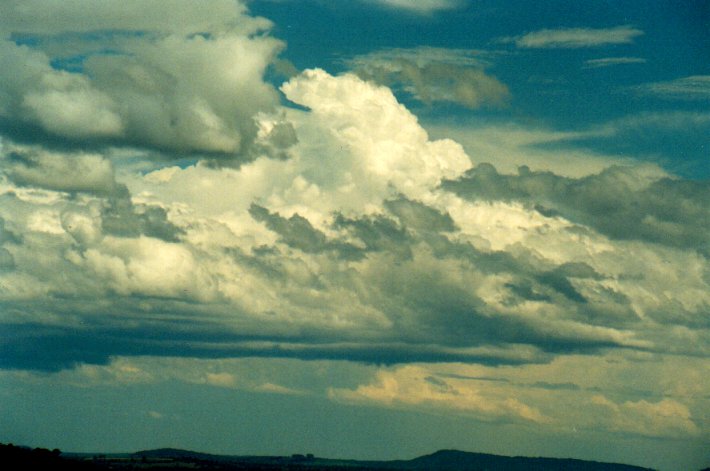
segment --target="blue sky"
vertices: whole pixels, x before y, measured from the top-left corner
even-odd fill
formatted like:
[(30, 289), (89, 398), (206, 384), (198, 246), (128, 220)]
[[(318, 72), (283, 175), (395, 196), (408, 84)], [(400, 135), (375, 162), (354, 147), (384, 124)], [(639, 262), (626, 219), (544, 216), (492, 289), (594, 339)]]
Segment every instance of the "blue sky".
[(710, 5), (706, 2), (537, 2), (364, 0), (138, 1), (111, 2), (15, 0), (0, 4), (0, 406), (0, 441), (76, 451), (129, 451), (166, 446), (235, 454), (313, 453), (319, 456), (370, 459), (408, 458), (446, 448), (514, 455), (569, 457), (636, 464), (666, 470), (708, 466), (710, 315)]
[[(709, 97), (703, 91), (691, 98), (690, 94), (654, 93), (644, 88), (651, 82), (669, 82), (708, 73), (709, 51), (707, 2), (690, 2), (680, 6), (673, 2), (545, 2), (533, 5), (528, 2), (480, 2), (457, 3), (450, 8), (425, 13), (389, 7), (375, 8), (366, 2), (255, 2), (251, 9), (275, 21), (275, 34), (287, 41), (288, 49), (282, 54), (300, 68), (321, 67), (337, 73), (346, 71), (352, 57), (383, 49), (431, 47), (469, 51), (487, 62), (487, 70), (511, 90), (511, 102), (504, 108), (476, 110), (475, 116), (532, 123), (557, 129), (587, 129), (606, 124), (613, 120), (645, 113), (677, 111), (702, 112), (707, 108)], [(602, 152), (611, 152), (654, 161), (689, 178), (708, 177), (707, 123), (683, 130), (653, 129), (628, 130), (622, 135), (584, 140), (580, 143)], [(565, 44), (551, 42), (527, 43), (515, 40), (530, 34), (576, 29), (580, 35), (586, 30), (598, 39)], [(401, 95), (403, 102), (415, 109), (421, 119), (470, 114), (470, 110), (422, 106)]]

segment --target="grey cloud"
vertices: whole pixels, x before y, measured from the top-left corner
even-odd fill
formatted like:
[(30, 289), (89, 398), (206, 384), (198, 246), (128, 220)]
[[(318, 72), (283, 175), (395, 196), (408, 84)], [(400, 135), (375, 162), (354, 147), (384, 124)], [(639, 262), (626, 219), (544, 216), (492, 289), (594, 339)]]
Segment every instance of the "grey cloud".
[[(627, 327), (637, 318), (630, 309), (629, 299), (611, 290), (598, 288), (595, 300), (591, 302), (575, 285), (575, 280), (600, 280), (604, 278), (586, 263), (568, 263), (557, 266), (543, 262), (525, 251), (516, 255), (506, 252), (483, 252), (470, 245), (450, 241), (443, 234), (455, 228), (450, 216), (418, 202), (401, 197), (386, 202), (385, 206), (397, 220), (387, 215), (348, 217), (336, 213), (332, 228), (345, 233), (346, 239), (357, 241), (354, 246), (349, 242), (327, 239), (323, 233), (314, 229), (306, 219), (296, 214), (287, 220), (256, 205), (252, 205), (252, 216), (267, 223), (268, 227), (278, 233), (286, 244), (310, 253), (335, 252), (336, 247), (350, 246), (359, 255), (352, 260), (366, 257), (373, 266), (371, 274), (364, 275), (369, 288), (367, 303), (382, 309), (392, 322), (398, 338), (413, 342), (435, 341), (444, 345), (481, 345), (491, 343), (532, 344), (544, 351), (583, 350), (612, 346), (617, 342), (590, 332), (588, 337), (578, 331), (566, 331), (560, 323), (558, 327), (522, 317), (499, 316), (495, 309), (469, 290), (466, 283), (479, 284), (486, 275), (501, 274), (510, 277), (506, 302), (511, 307), (530, 301), (539, 301), (561, 306), (567, 314), (556, 322), (578, 322), (588, 326)], [(421, 252), (423, 243), (439, 261), (428, 271), (420, 268), (414, 257), (415, 251)], [(470, 278), (467, 282), (438, 271), (454, 261)]]
[(532, 283), (527, 280), (522, 280), (515, 283), (506, 283), (506, 285), (516, 296), (525, 300), (536, 301), (543, 301), (547, 302), (552, 301), (552, 297), (542, 292), (539, 292), (535, 290)]
[(11, 269), (15, 267), (15, 263), (14, 259), (12, 255), (8, 250), (3, 247), (0, 247), (0, 271), (5, 270)]
[[(311, 130), (316, 139), (325, 139), (322, 150), (305, 145), (291, 162), (262, 160), (242, 169), (169, 168), (146, 177), (128, 175), (126, 184), (155, 204), (140, 204), (98, 156), (92, 161), (99, 176), (74, 181), (72, 173), (82, 173), (81, 161), (18, 153), (9, 169), (10, 181), (25, 186), (3, 194), (0, 213), (22, 238), (7, 235), (1, 279), (0, 363), (5, 367), (56, 370), (84, 362), (103, 363), (115, 355), (164, 355), (215, 358), (246, 356), (338, 359), (388, 364), (421, 361), (453, 361), (510, 364), (550, 361), (555, 355), (573, 352), (588, 354), (608, 349), (704, 351), (704, 342), (685, 342), (692, 335), (704, 340), (704, 322), (691, 298), (707, 287), (707, 267), (693, 254), (696, 273), (706, 269), (704, 285), (696, 276), (681, 286), (684, 295), (644, 307), (650, 296), (634, 295), (623, 277), (639, 276), (639, 291), (652, 291), (659, 283), (627, 271), (618, 274), (608, 261), (592, 261), (579, 233), (655, 242), (678, 248), (697, 248), (707, 241), (707, 190), (703, 184), (648, 176), (630, 169), (613, 168), (580, 180), (522, 169), (518, 175), (501, 175), (491, 166), (481, 165), (460, 179), (444, 183), (443, 190), (432, 183), (384, 202), (386, 179), (376, 171), (383, 190), (365, 198), (368, 214), (357, 213), (377, 160), (390, 149), (387, 125), (375, 130), (365, 115), (361, 122), (337, 121), (335, 127), (361, 130), (366, 140), (351, 150), (354, 163), (364, 150), (378, 149), (363, 167), (331, 156), (326, 127)], [(139, 54), (87, 58), (84, 69), (97, 73), (86, 80), (51, 70), (39, 59), (39, 74), (66, 86), (41, 92), (104, 91), (117, 99), (123, 134), (113, 143), (165, 147), (150, 137), (154, 131), (163, 139), (162, 126), (180, 127), (180, 119), (206, 119), (186, 126), (198, 132), (165, 145), (188, 153), (204, 129), (221, 130), (211, 116), (213, 102), (229, 107), (229, 91), (210, 87), (207, 98), (189, 87), (213, 79), (209, 66), (195, 77), (190, 72), (214, 51), (218, 35), (128, 37), (121, 45), (128, 52), (140, 41), (156, 41)], [(417, 136), (381, 173), (403, 168), (401, 189), (428, 171), (428, 161), (409, 167), (424, 145), (440, 167), (421, 181), (437, 182), (468, 167), (468, 159), (452, 141), (430, 142), (409, 114), (403, 127)], [(253, 135), (254, 141), (285, 155), (296, 138), (293, 126), (272, 117), (256, 126), (249, 114), (262, 107), (248, 105), (223, 137)], [(521, 201), (529, 211), (516, 207), (512, 219), (501, 219), (506, 226), (485, 236), (486, 222), (467, 221), (480, 208), (463, 200)], [(339, 167), (340, 174), (359, 168), (351, 183), (356, 187), (353, 204), (338, 206), (350, 194), (325, 170)], [(217, 186), (235, 184), (245, 191), (208, 192), (226, 200), (214, 209), (194, 181)], [(539, 230), (514, 226), (542, 220), (533, 210), (577, 222), (577, 228), (554, 221)], [(525, 233), (516, 243), (500, 244), (492, 239), (506, 231)], [(329, 82), (327, 107), (341, 107), (340, 90)], [(542, 256), (547, 241), (563, 246), (560, 257)], [(299, 92), (316, 98), (296, 102), (317, 105), (317, 91), (307, 87)], [(623, 255), (618, 243), (605, 241), (612, 256)], [(374, 89), (349, 75), (345, 83)], [(680, 329), (666, 329), (669, 318), (681, 324)], [(316, 105), (313, 113), (292, 112), (320, 120)], [(37, 116), (28, 114), (31, 124), (43, 125)], [(73, 142), (100, 138), (74, 135)], [(588, 263), (569, 263), (581, 254)], [(403, 110), (386, 94), (392, 109)], [(656, 244), (643, 253), (659, 254)], [(453, 61), (450, 66), (476, 68)], [(315, 201), (308, 212), (298, 209)], [(643, 317), (633, 310), (641, 303)], [(181, 116), (182, 103), (191, 111)], [(18, 55), (30, 50), (15, 46)], [(314, 172), (321, 180), (307, 181)], [(248, 133), (238, 126), (249, 122)], [(615, 226), (624, 219), (623, 232)]]
[[(264, 72), (284, 45), (278, 40), (254, 33), (267, 30), (270, 22), (246, 16), (241, 3), (220, 1), (207, 10), (198, 3), (163, 0), (138, 7), (117, 9), (115, 4), (72, 1), (62, 5), (62, 15), (51, 17), (40, 2), (7, 2), (3, 4), (4, 15), (0, 15), (0, 34), (5, 30), (5, 39), (0, 42), (0, 75), (3, 85), (0, 95), (0, 130), (17, 140), (46, 144), (58, 143), (71, 148), (93, 146), (143, 147), (168, 153), (202, 157), (225, 164), (250, 160), (263, 149), (252, 148), (259, 129), (255, 121), (258, 113), (272, 111), (279, 103), (277, 91), (263, 80)], [(270, 138), (275, 151), (282, 151), (289, 133), (281, 130)], [(59, 68), (62, 63), (71, 64), (71, 72)], [(78, 15), (68, 16), (65, 12), (74, 10)]]
[(6, 223), (4, 218), (0, 217), (0, 245), (4, 245), (6, 243), (18, 244), (22, 242), (21, 236), (7, 227)]
[(166, 211), (161, 206), (135, 205), (131, 200), (126, 187), (118, 194), (107, 199), (101, 213), (101, 226), (104, 233), (121, 237), (136, 237), (143, 235), (156, 238), (170, 242), (177, 242), (184, 231), (176, 226), (168, 220)]
[(400, 87), (419, 101), (429, 104), (436, 102), (450, 102), (474, 109), (484, 106), (501, 106), (507, 103), (510, 96), (508, 88), (496, 78), (485, 72), (486, 60), (477, 59), (472, 51), (425, 48), (408, 50), (393, 49), (354, 58), (349, 64), (363, 79), (370, 80), (389, 86)]
[(677, 179), (668, 177), (652, 179), (628, 167), (611, 167), (597, 174), (578, 179), (562, 177), (549, 172), (534, 172), (522, 166), (518, 175), (499, 174), (491, 164), (480, 164), (458, 180), (444, 182), (443, 188), (469, 199), (516, 201), (524, 202), (544, 214), (550, 216), (558, 214), (572, 221), (593, 228), (613, 239), (630, 240), (641, 240), (675, 247), (695, 249), (705, 254), (710, 254), (710, 235), (706, 228), (710, 226), (710, 186), (707, 182)]
[[(257, 274), (261, 289), (275, 287), (279, 301), (273, 311), (259, 312), (227, 303), (196, 303), (191, 295), (167, 288), (157, 294), (112, 290), (85, 270), (78, 273), (74, 262), (48, 257), (51, 268), (27, 266), (29, 253), (23, 253), (24, 270), (40, 278), (63, 272), (74, 288), (70, 295), (50, 296), (42, 301), (3, 300), (1, 308), (13, 319), (41, 317), (48, 309), (61, 318), (70, 319), (82, 328), (3, 323), (2, 359), (4, 368), (56, 370), (84, 362), (103, 364), (116, 355), (158, 355), (221, 358), (248, 356), (347, 360), (383, 364), (454, 361), (490, 364), (513, 364), (548, 361), (554, 354), (574, 352), (588, 353), (624, 345), (593, 325), (612, 326), (606, 317), (592, 315), (594, 309), (602, 310), (597, 299), (584, 300), (570, 279), (593, 279), (599, 277), (587, 264), (537, 265), (532, 256), (480, 252), (470, 245), (448, 241), (444, 235), (455, 227), (448, 215), (418, 202), (399, 197), (388, 202), (389, 214), (357, 217), (334, 216), (331, 229), (339, 236), (327, 236), (299, 214), (286, 218), (254, 203), (249, 212), (279, 236), (281, 242), (303, 253), (288, 254), (278, 247), (258, 246), (250, 253), (234, 248), (209, 256), (236, 262), (249, 291), (248, 273)], [(161, 208), (133, 207), (127, 199), (114, 198), (102, 212), (103, 232), (127, 239), (142, 234), (171, 241), (180, 240), (178, 230), (168, 222)], [(511, 277), (515, 286), (525, 286), (563, 307), (558, 315), (546, 317), (502, 314), (476, 293), (478, 288), (492, 273)], [(351, 303), (356, 307), (345, 325), (307, 318), (316, 309), (330, 312)], [(325, 254), (305, 275), (293, 276), (294, 266), (311, 256)], [(362, 310), (380, 313), (387, 322), (374, 324), (358, 319)], [(507, 293), (512, 307), (532, 295), (511, 287)], [(50, 235), (27, 241), (48, 251)], [(94, 244), (92, 257), (97, 257), (102, 246)], [(337, 260), (357, 262), (348, 269)], [(319, 304), (317, 309), (307, 295), (311, 292)], [(257, 298), (272, 296), (266, 291)], [(95, 302), (98, 291), (102, 302)], [(222, 283), (213, 279), (212, 287)], [(28, 244), (24, 251), (35, 250)]]
[[(532, 343), (543, 349), (590, 348), (606, 345), (606, 341), (574, 339), (562, 331), (554, 334), (518, 318), (502, 318), (495, 315), (483, 300), (467, 292), (464, 287), (447, 281), (445, 276), (419, 271), (413, 260), (412, 246), (423, 242), (429, 245), (443, 261), (456, 257), (468, 261), (472, 270), (481, 270), (485, 273), (511, 273), (516, 281), (510, 284), (511, 293), (525, 299), (534, 299), (567, 303), (572, 314), (580, 310), (574, 304), (584, 304), (588, 301), (578, 292), (567, 277), (587, 278), (596, 276), (591, 267), (581, 264), (570, 264), (550, 270), (533, 266), (530, 261), (517, 259), (506, 253), (482, 253), (468, 245), (456, 245), (437, 235), (437, 231), (449, 231), (454, 228), (450, 217), (420, 203), (399, 198), (385, 204), (407, 226), (383, 215), (348, 219), (338, 213), (333, 222), (333, 228), (347, 233), (348, 237), (357, 240), (364, 246), (360, 251), (360, 257), (367, 253), (383, 253), (406, 265), (394, 267), (381, 266), (387, 258), (370, 257), (379, 267), (377, 277), (368, 282), (372, 286), (368, 302), (380, 306), (394, 322), (398, 337), (415, 342), (425, 342), (427, 338), (443, 344), (464, 345), (479, 345), (487, 342)], [(296, 214), (287, 219), (253, 204), (250, 213), (281, 236), (284, 243), (308, 253), (321, 253), (348, 244), (327, 239), (323, 233), (314, 229), (306, 219)], [(533, 290), (548, 294), (535, 296)], [(590, 317), (581, 313), (582, 318)]]
[(476, 381), (496, 382), (503, 383), (511, 383), (510, 379), (501, 377), (481, 376), (471, 376), (453, 373), (439, 373), (440, 376), (448, 378), (457, 379)]
[[(403, 264), (392, 267), (379, 266), (380, 274), (371, 280), (373, 288), (370, 294), (388, 314), (400, 336), (412, 342), (433, 342), (452, 346), (509, 345), (514, 344), (531, 345), (545, 352), (593, 352), (602, 348), (618, 346), (617, 341), (591, 328), (590, 317), (587, 310), (575, 305), (575, 300), (555, 299), (556, 304), (561, 305), (566, 312), (564, 316), (546, 320), (538, 317), (512, 316), (500, 315), (495, 307), (491, 306), (470, 290), (470, 286), (480, 283), (485, 274), (481, 274), (468, 280), (456, 280), (456, 276), (442, 271), (425, 271), (412, 264)], [(527, 276), (508, 272), (523, 283)], [(573, 324), (586, 325), (581, 329), (576, 328)], [(475, 265), (466, 270), (475, 273)], [(444, 270), (443, 266), (437, 270)]]
[(0, 271), (15, 269), (15, 260), (12, 254), (8, 249), (4, 247), (7, 244), (19, 244), (23, 242), (21, 236), (6, 227), (5, 220), (0, 216)]
[(577, 291), (564, 273), (556, 270), (550, 272), (539, 274), (537, 278), (539, 282), (553, 289), (566, 297), (570, 300), (580, 303), (587, 303), (587, 299)]
[(554, 270), (557, 274), (570, 277), (584, 278), (597, 279), (597, 280), (603, 278), (590, 266), (583, 262), (570, 262), (559, 266)]
[(254, 219), (265, 223), (268, 228), (280, 235), (282, 241), (289, 246), (302, 250), (308, 253), (316, 253), (321, 252), (327, 249), (327, 240), (324, 234), (313, 227), (307, 219), (297, 214), (293, 215), (287, 219), (277, 214), (271, 212), (266, 208), (253, 203), (249, 208), (249, 212)]
[(308, 220), (296, 213), (287, 219), (256, 204), (252, 204), (249, 211), (253, 218), (266, 224), (268, 228), (277, 233), (285, 244), (308, 253), (337, 252), (342, 258), (356, 260), (364, 257), (367, 252), (386, 252), (400, 259), (411, 259), (412, 253), (410, 245), (417, 241), (412, 231), (424, 234), (455, 230), (455, 226), (450, 216), (418, 202), (399, 197), (385, 202), (385, 206), (396, 219), (386, 215), (349, 217), (336, 212), (331, 227), (348, 235), (342, 240), (328, 239), (324, 233), (314, 228)]
[(403, 196), (384, 201), (384, 206), (390, 214), (384, 214), (361, 217), (347, 217), (342, 214), (336, 214), (333, 223), (333, 229), (343, 230), (362, 245), (365, 252), (385, 252), (400, 260), (410, 260), (413, 254), (411, 246), (420, 241), (425, 241), (434, 249), (452, 246), (439, 234), (454, 231), (456, 227), (449, 214), (443, 213), (420, 202), (407, 199)]
[(10, 147), (6, 160), (6, 175), (17, 185), (72, 193), (79, 192), (85, 192), (106, 195), (116, 192), (118, 185), (115, 180), (113, 167), (110, 161), (98, 155), (81, 153), (73, 155), (46, 151), (40, 148), (32, 147)]
[(456, 226), (449, 214), (443, 213), (420, 202), (410, 200), (401, 196), (400, 198), (385, 201), (384, 206), (401, 221), (404, 226), (418, 231), (451, 232), (456, 230)]
[(540, 381), (530, 384), (530, 387), (543, 389), (550, 390), (559, 390), (578, 391), (582, 389), (579, 385), (572, 383), (551, 383), (543, 381)]
[(354, 218), (348, 218), (342, 215), (337, 215), (334, 224), (335, 228), (346, 230), (364, 244), (367, 251), (386, 251), (387, 253), (395, 255), (398, 259), (410, 259), (412, 255), (409, 236), (405, 228), (399, 225), (393, 220), (387, 217), (382, 216), (378, 216)]
[[(131, 196), (126, 186), (116, 181), (112, 163), (101, 155), (80, 153), (75, 154), (47, 151), (39, 147), (26, 147), (10, 145), (5, 160), (7, 165), (4, 173), (17, 186), (71, 193), (69, 194), (84, 193), (100, 197), (102, 207), (100, 218), (102, 233), (124, 237), (134, 237), (144, 235), (174, 242), (183, 231), (168, 221), (166, 210), (159, 206), (137, 205), (131, 201)], [(74, 218), (68, 213), (63, 216), (62, 224), (69, 233), (86, 241), (96, 238), (87, 234), (83, 222)], [(97, 215), (87, 213), (85, 217), (92, 218)]]
[(3, 84), (0, 95), (0, 103), (2, 107), (1, 118), (8, 123), (15, 121), (36, 126), (48, 133), (62, 136), (71, 140), (117, 137), (122, 131), (122, 124), (111, 99), (93, 86), (88, 78), (81, 74), (72, 74), (52, 68), (49, 57), (40, 51), (34, 50), (27, 46), (18, 45), (11, 41), (0, 39), (0, 76)]
[(446, 381), (439, 378), (435, 376), (428, 376), (423, 379), (431, 385), (434, 386), (441, 391), (444, 392), (452, 391), (453, 389)]
[[(81, 326), (65, 326), (36, 323), (19, 323), (7, 322), (0, 324), (0, 368), (46, 371), (59, 371), (83, 363), (105, 365), (115, 356), (137, 356), (141, 355), (204, 358), (232, 358), (247, 357), (345, 360), (384, 365), (415, 362), (474, 362), (490, 365), (536, 363), (549, 361), (550, 356), (533, 348), (511, 349), (495, 348), (465, 349), (433, 343), (421, 343), (383, 337), (379, 339), (345, 339), (336, 332), (307, 331), (298, 333), (284, 333), (281, 327), (265, 320), (243, 325), (238, 329), (231, 329), (219, 324), (195, 318), (194, 313), (202, 308), (175, 300), (161, 301), (162, 311), (151, 311), (151, 316), (140, 315), (154, 299), (137, 298), (120, 300), (104, 308), (99, 317), (85, 301), (80, 307), (73, 300), (57, 299), (53, 301), (54, 312), (69, 315), (84, 314)], [(0, 306), (4, 312), (13, 315), (34, 310), (38, 306), (20, 302), (2, 302)], [(122, 317), (126, 322), (117, 322)]]
[(275, 123), (271, 129), (263, 133), (263, 137), (258, 135), (252, 150), (255, 154), (263, 154), (277, 159), (286, 160), (289, 156), (288, 150), (298, 142), (296, 132), (291, 123), (284, 120)]

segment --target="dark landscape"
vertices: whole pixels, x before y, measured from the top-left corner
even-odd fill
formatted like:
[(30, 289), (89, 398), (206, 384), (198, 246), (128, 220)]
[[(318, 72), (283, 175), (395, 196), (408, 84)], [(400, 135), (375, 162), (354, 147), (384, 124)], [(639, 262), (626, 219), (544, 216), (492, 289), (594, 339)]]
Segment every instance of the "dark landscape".
[(139, 470), (152, 469), (164, 471), (192, 469), (207, 470), (296, 470), (300, 471), (317, 470), (407, 470), (458, 471), (639, 471), (651, 469), (631, 465), (581, 460), (537, 457), (512, 457), (452, 450), (441, 450), (434, 453), (409, 460), (377, 461), (363, 461), (319, 458), (309, 454), (296, 454), (289, 456), (238, 456), (216, 455), (170, 448), (122, 454), (65, 453), (57, 449), (52, 450), (0, 444), (0, 462), (3, 470), (37, 469), (46, 470)]

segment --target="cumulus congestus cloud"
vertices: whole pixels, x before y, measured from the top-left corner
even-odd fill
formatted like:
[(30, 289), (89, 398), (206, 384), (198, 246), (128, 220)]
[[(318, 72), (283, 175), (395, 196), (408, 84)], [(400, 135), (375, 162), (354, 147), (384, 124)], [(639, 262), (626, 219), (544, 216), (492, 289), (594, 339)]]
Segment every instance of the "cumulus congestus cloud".
[[(4, 367), (54, 370), (82, 363), (106, 363), (113, 356), (158, 355), (216, 358), (248, 356), (343, 359), (381, 363), (460, 361), (493, 365), (539, 363), (563, 355), (620, 349), (698, 354), (706, 352), (706, 338), (707, 326), (702, 315), (708, 304), (708, 260), (700, 249), (705, 240), (699, 226), (706, 215), (705, 194), (693, 184), (617, 167), (579, 179), (523, 170), (519, 175), (500, 175), (489, 165), (472, 166), (462, 147), (450, 140), (432, 140), (389, 90), (347, 74), (337, 77), (312, 69), (283, 85), (287, 98), (309, 109), (285, 109), (283, 119), (291, 123), (298, 137), (287, 160), (259, 158), (236, 169), (201, 164), (122, 175), (120, 184), (109, 166), (84, 187), (36, 177), (32, 168), (72, 169), (55, 154), (13, 152), (3, 185), (5, 271), (1, 273)], [(642, 204), (661, 189), (679, 202), (687, 214), (670, 213), (657, 203)], [(630, 219), (626, 232), (611, 232), (609, 219)], [(510, 403), (502, 411), (524, 410)], [(677, 281), (671, 291), (667, 285), (668, 276)], [(666, 331), (670, 322), (684, 327)], [(529, 417), (544, 417), (531, 409)]]

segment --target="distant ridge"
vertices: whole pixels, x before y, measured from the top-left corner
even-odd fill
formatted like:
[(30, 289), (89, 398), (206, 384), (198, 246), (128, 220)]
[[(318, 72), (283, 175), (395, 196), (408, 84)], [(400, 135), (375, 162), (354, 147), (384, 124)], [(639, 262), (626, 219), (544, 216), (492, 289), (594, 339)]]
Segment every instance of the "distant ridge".
[(217, 455), (172, 448), (160, 448), (162, 449), (147, 450), (136, 452), (129, 455), (129, 456), (139, 458), (168, 459), (180, 459), (203, 460), (220, 460), (231, 457), (221, 455)]
[(194, 469), (205, 471), (269, 470), (316, 471), (518, 471), (654, 471), (648, 468), (622, 464), (558, 458), (513, 457), (453, 450), (441, 450), (434, 453), (409, 460), (383, 461), (365, 461), (317, 458), (310, 454), (296, 454), (289, 456), (239, 456), (217, 455), (171, 448), (140, 451), (135, 453), (102, 454), (62, 453), (58, 450), (33, 449), (0, 444), (0, 462), (6, 471), (25, 470), (33, 467), (56, 471), (105, 471), (109, 470), (128, 471), (136, 470), (147, 471), (170, 471)]
[(527, 457), (516, 457), (451, 450), (442, 450), (409, 460), (379, 461), (365, 461), (317, 458), (310, 456), (294, 455), (290, 457), (242, 456), (215, 455), (170, 448), (137, 452), (132, 455), (141, 458), (208, 461), (223, 463), (238, 463), (264, 466), (273, 465), (306, 466), (310, 469), (370, 469), (416, 471), (424, 470), (431, 471), (636, 471), (653, 471), (652, 469), (632, 465), (565, 458)]
[(401, 462), (405, 468), (411, 470), (466, 471), (492, 470), (501, 471), (648, 471), (650, 469), (631, 465), (571, 459), (532, 457), (512, 457), (489, 454), (477, 453), (454, 450), (441, 450), (432, 454)]

